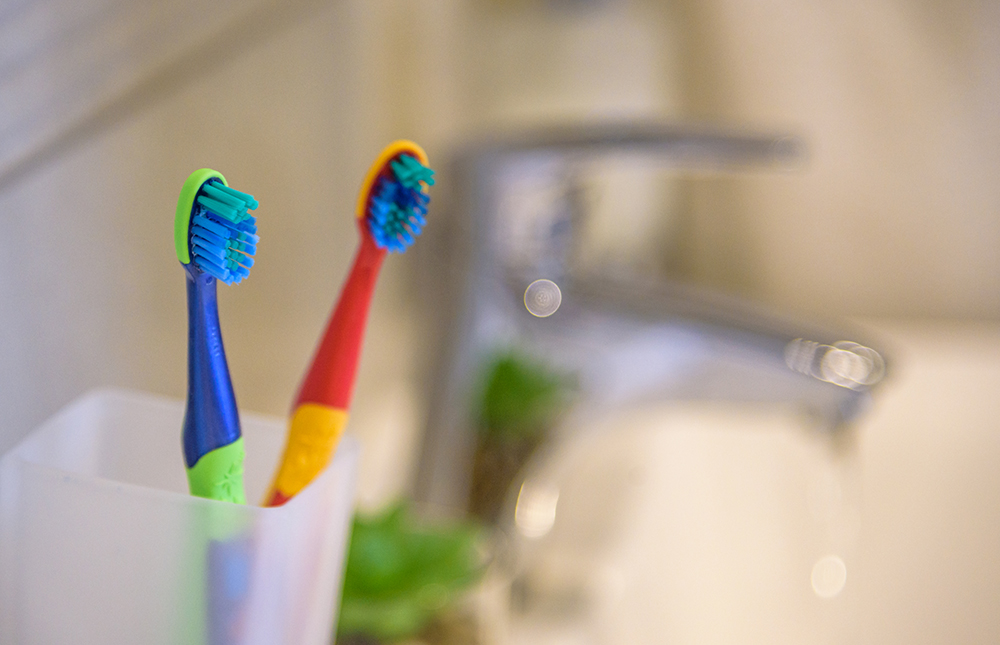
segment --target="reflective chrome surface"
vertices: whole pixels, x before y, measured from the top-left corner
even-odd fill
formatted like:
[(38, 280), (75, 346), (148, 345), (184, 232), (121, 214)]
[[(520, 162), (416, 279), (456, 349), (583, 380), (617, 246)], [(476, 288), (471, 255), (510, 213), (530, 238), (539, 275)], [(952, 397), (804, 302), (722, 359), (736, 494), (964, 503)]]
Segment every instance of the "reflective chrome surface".
[[(574, 263), (573, 253), (586, 222), (576, 179), (583, 168), (597, 160), (615, 157), (690, 173), (732, 173), (750, 170), (788, 171), (803, 161), (804, 146), (789, 136), (755, 136), (642, 125), (545, 132), (471, 144), (456, 155), (436, 201), (446, 207), (442, 229), (421, 249), (423, 270), (432, 273), (423, 281), (438, 290), (423, 295), (443, 340), (431, 388), (431, 403), (417, 480), (417, 497), (426, 502), (459, 508), (464, 503), (474, 439), (469, 422), (469, 407), (480, 361), (493, 349), (512, 344), (525, 347), (556, 367), (578, 375), (582, 401), (595, 408), (667, 400), (718, 400), (779, 402), (802, 406), (833, 431), (862, 410), (870, 389), (886, 373), (883, 355), (847, 332), (808, 325), (741, 300), (664, 280), (600, 270)], [(528, 302), (539, 279), (558, 287), (539, 301)]]

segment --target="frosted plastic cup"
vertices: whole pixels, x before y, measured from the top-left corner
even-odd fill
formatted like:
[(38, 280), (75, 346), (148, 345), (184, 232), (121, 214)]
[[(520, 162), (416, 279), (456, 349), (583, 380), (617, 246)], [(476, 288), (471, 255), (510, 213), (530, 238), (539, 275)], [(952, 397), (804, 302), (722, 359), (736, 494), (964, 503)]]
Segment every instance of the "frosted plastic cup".
[[(332, 643), (357, 474), (358, 444), (349, 436), (343, 440), (331, 465), (309, 486), (281, 508), (242, 506), (189, 496), (180, 441), (184, 402), (120, 390), (99, 390), (77, 399), (0, 460), (0, 643), (7, 645), (153, 645), (158, 644), (307, 645)], [(280, 456), (286, 430), (285, 421), (245, 413), (241, 416), (246, 448), (245, 480), (248, 500), (261, 500)]]

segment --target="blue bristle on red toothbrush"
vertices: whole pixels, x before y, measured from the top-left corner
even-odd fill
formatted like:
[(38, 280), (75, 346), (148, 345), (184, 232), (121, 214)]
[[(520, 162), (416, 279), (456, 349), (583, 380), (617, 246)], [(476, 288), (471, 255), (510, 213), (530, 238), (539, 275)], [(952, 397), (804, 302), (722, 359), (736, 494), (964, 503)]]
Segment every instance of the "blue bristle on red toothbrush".
[(195, 212), (192, 217), (189, 231), (192, 262), (199, 268), (227, 284), (239, 283), (249, 274), (258, 241), (256, 219), (247, 212), (257, 208), (258, 203), (252, 196), (229, 187), (214, 178), (202, 185), (195, 201)]
[(427, 187), (434, 184), (433, 170), (422, 164), (413, 156), (404, 154), (390, 164), (392, 171), (380, 178), (373, 192), (367, 219), (368, 226), (376, 245), (391, 252), (402, 252), (413, 243), (425, 225), (429, 198)]

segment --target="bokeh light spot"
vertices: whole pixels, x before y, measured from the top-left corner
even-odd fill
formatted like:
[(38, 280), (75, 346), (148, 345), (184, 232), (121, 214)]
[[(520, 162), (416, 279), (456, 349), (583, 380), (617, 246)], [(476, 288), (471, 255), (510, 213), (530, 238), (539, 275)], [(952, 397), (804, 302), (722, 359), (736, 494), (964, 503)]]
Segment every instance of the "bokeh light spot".
[(550, 280), (540, 279), (531, 283), (525, 291), (524, 302), (527, 309), (531, 314), (537, 317), (548, 317), (555, 313), (561, 305), (562, 295), (558, 285)]

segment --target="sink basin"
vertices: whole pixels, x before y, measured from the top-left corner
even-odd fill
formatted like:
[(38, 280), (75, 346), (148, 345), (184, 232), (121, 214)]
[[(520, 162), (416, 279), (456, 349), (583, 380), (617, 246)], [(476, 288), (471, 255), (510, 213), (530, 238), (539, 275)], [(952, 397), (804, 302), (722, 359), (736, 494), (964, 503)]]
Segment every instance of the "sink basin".
[(562, 441), (534, 461), (520, 490), (512, 492), (507, 530), (511, 546), (508, 638), (516, 643), (851, 643), (998, 642), (1000, 623), (993, 618), (1000, 603), (1000, 468), (1000, 325), (868, 323), (891, 344), (897, 367), (892, 378), (857, 425), (838, 435), (808, 431), (816, 420), (789, 406), (707, 402), (652, 404), (575, 416)]

